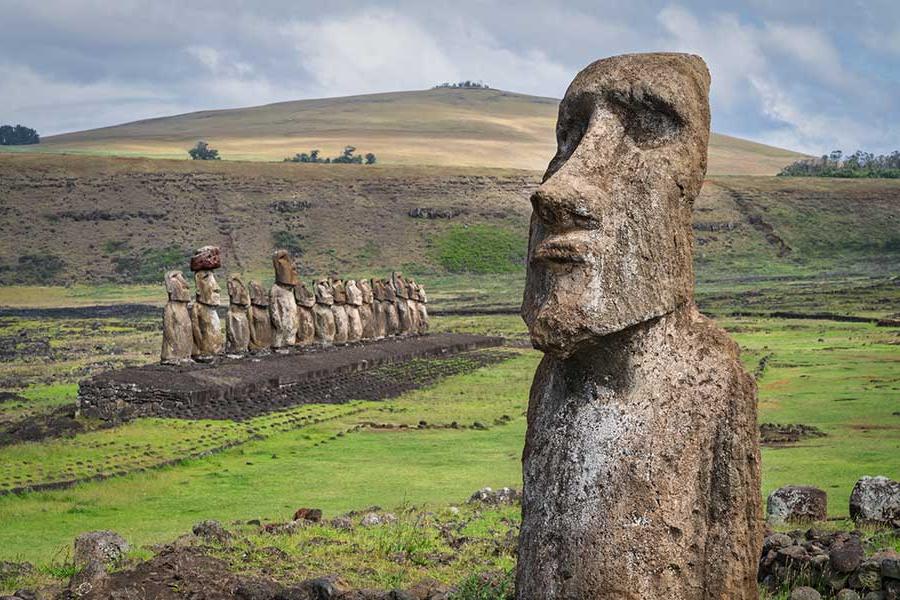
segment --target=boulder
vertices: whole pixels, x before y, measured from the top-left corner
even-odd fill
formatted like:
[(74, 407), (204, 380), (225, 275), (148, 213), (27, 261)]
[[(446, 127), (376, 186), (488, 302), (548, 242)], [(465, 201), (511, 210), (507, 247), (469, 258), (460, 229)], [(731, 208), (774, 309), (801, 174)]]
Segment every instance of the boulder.
[(782, 524), (790, 522), (803, 522), (824, 521), (827, 517), (827, 495), (825, 491), (811, 486), (784, 486), (774, 491), (768, 496), (766, 510), (767, 518), (771, 523)]
[(74, 542), (74, 565), (83, 567), (94, 561), (104, 566), (114, 565), (124, 558), (129, 549), (127, 541), (115, 532), (106, 530), (85, 533), (78, 536)]
[(205, 246), (198, 249), (191, 258), (190, 263), (190, 268), (192, 272), (217, 269), (221, 267), (221, 255), (220, 248), (216, 246)]
[(322, 510), (314, 508), (300, 508), (293, 514), (293, 520), (303, 520), (316, 523), (321, 521), (322, 517)]
[(860, 595), (856, 591), (844, 588), (840, 590), (835, 596), (835, 600), (861, 600)]
[(864, 551), (861, 543), (858, 537), (854, 537), (847, 541), (834, 546), (829, 553), (829, 564), (831, 569), (836, 572), (847, 574), (852, 573), (861, 563), (864, 558)]
[(194, 535), (208, 541), (223, 543), (232, 538), (231, 533), (224, 529), (220, 522), (216, 520), (206, 520), (198, 523), (193, 526), (192, 531)]
[(818, 591), (813, 588), (804, 586), (793, 589), (790, 595), (790, 600), (821, 600), (822, 596)]
[(851, 493), (849, 508), (851, 518), (855, 520), (882, 523), (895, 523), (900, 525), (900, 482), (881, 476), (872, 477), (866, 476), (858, 480)]
[(468, 501), (470, 503), (482, 503), (494, 505), (505, 505), (513, 504), (519, 501), (520, 497), (519, 493), (514, 488), (504, 487), (495, 491), (490, 487), (484, 487), (472, 494)]

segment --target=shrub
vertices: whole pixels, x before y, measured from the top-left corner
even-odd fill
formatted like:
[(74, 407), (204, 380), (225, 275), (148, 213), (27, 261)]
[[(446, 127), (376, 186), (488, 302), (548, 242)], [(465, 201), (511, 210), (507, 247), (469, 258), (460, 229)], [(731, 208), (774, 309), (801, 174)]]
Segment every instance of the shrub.
[(194, 147), (188, 150), (191, 159), (196, 160), (220, 160), (219, 151), (210, 147), (206, 141), (198, 141)]
[(286, 230), (280, 230), (272, 233), (273, 244), (275, 248), (287, 250), (294, 258), (298, 258), (304, 254), (304, 250), (299, 242), (303, 239), (302, 235), (295, 234)]
[(124, 280), (129, 283), (155, 283), (162, 282), (166, 271), (185, 267), (189, 262), (190, 252), (173, 245), (142, 251), (134, 251), (128, 255), (112, 257), (116, 272), (120, 276), (120, 280)]
[(18, 124), (14, 126), (8, 125), (0, 126), (0, 145), (25, 145), (38, 144), (40, 141), (40, 137), (36, 130)]
[(458, 273), (493, 273), (514, 272), (523, 268), (527, 250), (527, 239), (520, 234), (494, 225), (481, 224), (468, 226), (457, 225), (435, 238), (434, 243), (436, 259), (447, 271)]

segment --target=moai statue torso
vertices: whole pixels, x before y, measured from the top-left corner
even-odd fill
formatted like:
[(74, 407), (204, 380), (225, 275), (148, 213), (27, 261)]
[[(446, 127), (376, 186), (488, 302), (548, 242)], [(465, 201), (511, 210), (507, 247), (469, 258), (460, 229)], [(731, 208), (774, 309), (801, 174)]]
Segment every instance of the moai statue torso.
[(386, 279), (382, 280), (385, 300), (384, 304), (386, 319), (386, 334), (390, 336), (395, 336), (401, 334), (401, 325), (397, 303), (397, 296), (393, 281)]
[(249, 288), (251, 305), (250, 310), (250, 343), (249, 347), (251, 351), (265, 353), (272, 347), (272, 325), (268, 308), (270, 299), (259, 281), (250, 281)]
[(190, 362), (193, 343), (193, 337), (191, 319), (189, 307), (190, 299), (190, 289), (181, 271), (169, 271), (165, 277), (165, 281), (168, 297), (168, 301), (164, 310), (163, 337), (161, 356), (161, 364), (177, 364)]
[(315, 326), (313, 308), (315, 305), (315, 295), (306, 287), (305, 283), (301, 281), (294, 289), (295, 298), (298, 308), (298, 326), (296, 344), (302, 346), (306, 346), (315, 342)]
[(315, 327), (315, 337), (316, 343), (323, 345), (330, 345), (334, 342), (335, 332), (336, 331), (334, 315), (332, 308), (334, 301), (331, 285), (328, 280), (323, 279), (315, 284), (315, 297), (316, 303), (314, 307)]
[(195, 302), (191, 306), (191, 316), (193, 339), (192, 358), (199, 360), (206, 360), (224, 351), (225, 340), (217, 310), (221, 302), (220, 289), (214, 275), (214, 269), (219, 268), (221, 264), (219, 248), (214, 246), (207, 246), (199, 249), (191, 259), (191, 270), (194, 271), (196, 294)]
[(362, 332), (363, 328), (359, 309), (362, 305), (362, 293), (355, 280), (347, 280), (345, 287), (347, 302), (346, 306), (348, 321), (348, 342), (358, 342), (362, 337)]
[(428, 330), (429, 323), (427, 310), (426, 306), (427, 302), (427, 298), (424, 287), (414, 281), (413, 284), (416, 288), (416, 292), (417, 300), (416, 304), (417, 312), (417, 329), (418, 333), (424, 335)]
[(332, 281), (332, 291), (334, 302), (331, 308), (334, 316), (335, 329), (334, 344), (342, 344), (348, 342), (349, 327), (349, 323), (346, 304), (347, 298), (345, 284), (342, 280), (336, 279)]
[(678, 53), (619, 56), (594, 63), (577, 75), (560, 106), (557, 127), (558, 150), (533, 198), (527, 279), (522, 311), (534, 345), (545, 352), (531, 389), (523, 464), (524, 486), (516, 588), (518, 599), (757, 600), (756, 574), (762, 533), (755, 385), (739, 363), (738, 347), (711, 321), (700, 315), (693, 301), (691, 210), (703, 182), (709, 131), (708, 72), (701, 58)]
[(385, 290), (383, 280), (377, 279), (372, 279), (373, 305), (374, 329), (374, 339), (382, 339), (388, 335), (387, 324), (387, 315), (388, 311)]
[(376, 337), (375, 332), (374, 297), (371, 282), (367, 279), (363, 279), (358, 282), (358, 286), (362, 297), (362, 302), (359, 307), (359, 311), (362, 328), (361, 339), (373, 339)]
[(399, 335), (408, 335), (413, 330), (408, 301), (408, 293), (406, 283), (401, 274), (392, 273), (391, 281), (396, 297), (395, 302), (399, 319)]
[(229, 307), (226, 324), (226, 352), (230, 354), (242, 355), (248, 351), (250, 340), (250, 325), (249, 321), (250, 303), (250, 297), (239, 275), (232, 275), (227, 282), (227, 286), (229, 297)]
[(418, 292), (413, 280), (409, 279), (405, 281), (406, 284), (407, 296), (407, 304), (409, 309), (410, 329), (410, 333), (416, 335), (419, 333), (420, 324), (419, 323), (418, 298)]
[(295, 345), (299, 323), (299, 314), (297, 305), (294, 295), (294, 288), (300, 281), (289, 253), (285, 250), (277, 250), (272, 257), (276, 275), (276, 279), (270, 291), (269, 304), (270, 316), (273, 328), (272, 348), (278, 351), (285, 352), (291, 346)]

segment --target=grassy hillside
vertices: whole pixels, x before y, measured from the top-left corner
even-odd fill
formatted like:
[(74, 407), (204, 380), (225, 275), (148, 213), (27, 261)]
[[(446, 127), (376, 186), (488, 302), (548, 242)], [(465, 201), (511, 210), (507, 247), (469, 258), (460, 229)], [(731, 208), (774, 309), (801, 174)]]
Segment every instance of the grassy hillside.
[[(353, 145), (363, 152), (374, 152), (381, 163), (401, 164), (543, 169), (555, 151), (555, 128), (558, 100), (495, 90), (436, 89), (288, 102), (240, 109), (209, 111), (145, 120), (105, 128), (48, 137), (38, 146), (23, 150), (186, 159), (186, 150), (201, 138), (211, 143), (225, 159), (277, 161), (314, 148), (322, 149), (323, 156), (336, 156), (345, 145)], [(710, 174), (773, 175), (800, 155), (796, 153), (714, 133), (710, 145)]]

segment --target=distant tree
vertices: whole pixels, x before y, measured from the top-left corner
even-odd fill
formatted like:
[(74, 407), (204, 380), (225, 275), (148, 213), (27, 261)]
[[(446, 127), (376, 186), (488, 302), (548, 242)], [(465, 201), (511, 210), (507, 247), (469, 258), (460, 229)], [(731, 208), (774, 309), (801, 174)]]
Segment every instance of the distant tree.
[(804, 159), (793, 163), (782, 170), (778, 175), (785, 176), (857, 178), (900, 178), (900, 151), (895, 151), (888, 155), (877, 155), (859, 150), (847, 156), (841, 150), (835, 150), (818, 158)]
[(18, 124), (14, 126), (8, 125), (0, 126), (0, 145), (27, 145), (38, 144), (40, 141), (40, 137), (36, 130)]
[(376, 162), (376, 155), (370, 152), (365, 155), (365, 164), (369, 165), (377, 163)]
[(340, 156), (321, 158), (319, 149), (312, 150), (308, 153), (299, 153), (287, 158), (283, 159), (284, 162), (309, 163), (330, 164), (364, 164), (373, 164), (377, 161), (375, 155), (371, 153), (366, 154), (365, 156), (356, 154), (356, 146), (345, 146)]
[(198, 141), (194, 147), (188, 150), (190, 157), (194, 160), (220, 160), (219, 151), (210, 147), (206, 141)]

